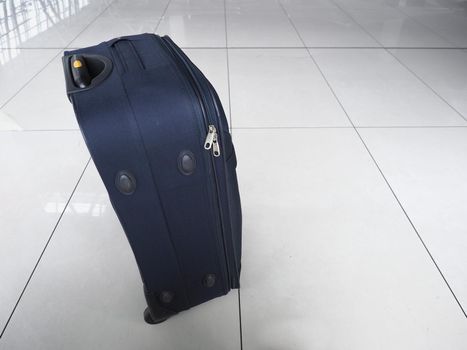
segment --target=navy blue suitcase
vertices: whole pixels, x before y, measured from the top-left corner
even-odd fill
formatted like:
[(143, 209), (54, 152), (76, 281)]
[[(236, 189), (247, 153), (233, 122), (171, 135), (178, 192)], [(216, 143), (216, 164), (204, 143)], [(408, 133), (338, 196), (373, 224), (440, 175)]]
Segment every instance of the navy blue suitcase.
[(135, 256), (141, 275), (148, 308), (143, 312), (147, 323), (159, 323), (176, 313), (225, 294), (239, 285), (241, 250), (241, 211), (236, 172), (236, 157), (224, 112), (216, 92), (204, 75), (169, 38), (150, 34), (143, 34), (117, 38), (91, 47), (65, 52), (63, 62), (68, 97), (71, 101), (81, 130), (91, 155), (108, 192), (112, 204), (125, 232)]

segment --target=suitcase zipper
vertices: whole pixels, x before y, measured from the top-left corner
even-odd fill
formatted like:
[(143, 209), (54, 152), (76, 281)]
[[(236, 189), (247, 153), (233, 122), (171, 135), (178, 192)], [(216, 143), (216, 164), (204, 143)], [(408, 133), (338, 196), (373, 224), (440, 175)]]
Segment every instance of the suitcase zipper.
[(168, 52), (176, 61), (180, 62), (187, 71), (190, 79), (193, 82), (192, 87), (200, 105), (205, 126), (207, 129), (207, 134), (204, 146), (205, 150), (210, 150), (212, 147), (212, 155), (209, 157), (213, 173), (215, 193), (215, 196), (217, 200), (218, 212), (218, 218), (219, 220), (223, 246), (226, 269), (227, 283), (230, 289), (232, 284), (230, 273), (230, 266), (227, 252), (224, 229), (221, 211), (221, 201), (219, 195), (219, 186), (217, 178), (216, 168), (214, 162), (214, 157), (220, 157), (220, 146), (219, 146), (217, 130), (214, 124), (210, 123), (209, 117), (206, 111), (205, 103), (202, 97), (200, 87), (191, 68), (182, 55), (175, 46), (169, 37), (160, 37), (161, 41)]
[(212, 149), (212, 153), (214, 157), (219, 157), (220, 155), (220, 148), (218, 140), (217, 131), (214, 125), (209, 125), (208, 130), (208, 134), (207, 134), (204, 146), (205, 149), (208, 150)]

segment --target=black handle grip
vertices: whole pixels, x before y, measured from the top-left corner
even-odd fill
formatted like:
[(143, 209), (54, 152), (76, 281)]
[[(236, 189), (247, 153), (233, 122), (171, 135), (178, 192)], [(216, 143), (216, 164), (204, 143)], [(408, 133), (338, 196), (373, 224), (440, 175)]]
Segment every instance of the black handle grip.
[(112, 71), (112, 63), (110, 59), (102, 55), (90, 54), (73, 54), (69, 55), (65, 54), (62, 59), (65, 77), (67, 95), (70, 99), (70, 95), (83, 91), (86, 91), (93, 88), (104, 81), (109, 76)]
[(70, 60), (71, 71), (74, 82), (76, 86), (80, 88), (84, 88), (90, 85), (91, 81), (91, 77), (85, 60), (83, 56), (79, 55), (73, 55)]

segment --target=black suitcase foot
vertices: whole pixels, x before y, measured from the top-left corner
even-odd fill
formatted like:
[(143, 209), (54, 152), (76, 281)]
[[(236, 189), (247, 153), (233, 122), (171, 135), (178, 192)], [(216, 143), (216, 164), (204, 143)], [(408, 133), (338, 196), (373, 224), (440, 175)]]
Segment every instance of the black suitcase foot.
[(171, 309), (166, 308), (165, 305), (161, 305), (164, 303), (167, 304), (171, 302), (173, 298), (173, 294), (168, 292), (156, 293), (150, 293), (144, 285), (144, 293), (147, 303), (148, 307), (144, 311), (144, 320), (149, 324), (157, 324), (161, 323), (165, 321), (170, 317), (176, 314), (178, 312)]
[(148, 306), (144, 311), (144, 318), (145, 322), (152, 325), (161, 323), (167, 320), (169, 318), (167, 317), (163, 317), (156, 319), (154, 319), (150, 312)]

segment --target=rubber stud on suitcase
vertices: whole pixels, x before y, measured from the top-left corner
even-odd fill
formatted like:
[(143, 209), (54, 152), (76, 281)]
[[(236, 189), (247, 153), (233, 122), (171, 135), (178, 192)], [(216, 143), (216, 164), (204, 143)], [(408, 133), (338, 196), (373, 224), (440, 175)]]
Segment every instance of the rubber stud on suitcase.
[(135, 191), (136, 185), (136, 180), (134, 176), (129, 172), (127, 171), (119, 171), (116, 176), (115, 180), (115, 184), (118, 190), (123, 194), (127, 195), (131, 195)]
[(208, 288), (209, 288), (213, 287), (216, 281), (216, 277), (215, 274), (208, 274), (204, 277), (203, 281), (203, 285)]
[(178, 162), (178, 167), (180, 172), (184, 175), (190, 175), (194, 173), (196, 166), (196, 162), (194, 154), (190, 151), (183, 151), (179, 153)]
[(162, 291), (159, 297), (161, 302), (167, 304), (171, 302), (172, 301), (174, 296), (172, 292), (168, 291)]

